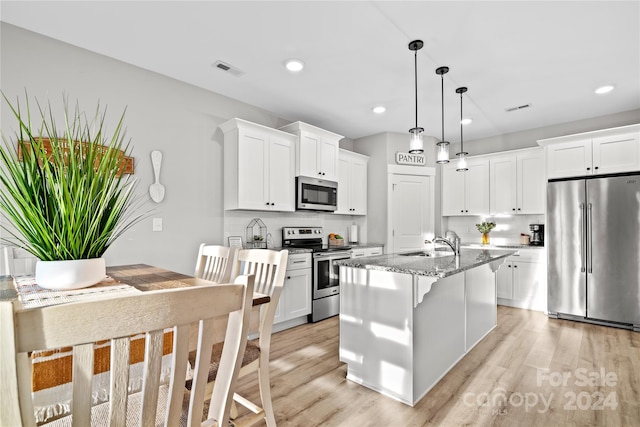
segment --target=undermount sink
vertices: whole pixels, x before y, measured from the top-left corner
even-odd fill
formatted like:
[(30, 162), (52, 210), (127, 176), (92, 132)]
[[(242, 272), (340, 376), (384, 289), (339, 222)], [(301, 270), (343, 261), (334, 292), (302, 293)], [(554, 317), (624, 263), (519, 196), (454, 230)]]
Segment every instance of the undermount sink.
[(437, 257), (452, 256), (453, 256), (455, 252), (449, 251), (444, 251), (440, 250), (432, 251), (426, 251), (422, 250), (424, 251), (419, 251), (403, 253), (397, 255), (406, 256), (432, 257), (435, 258)]

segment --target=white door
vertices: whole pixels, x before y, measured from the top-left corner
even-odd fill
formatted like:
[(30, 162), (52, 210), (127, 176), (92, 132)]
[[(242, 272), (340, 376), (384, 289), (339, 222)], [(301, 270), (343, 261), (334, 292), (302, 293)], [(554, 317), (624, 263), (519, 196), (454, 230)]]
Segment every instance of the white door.
[(489, 161), (485, 159), (468, 160), (468, 171), (464, 172), (465, 176), (465, 214), (478, 215), (485, 215), (490, 212), (489, 193)]
[(299, 175), (315, 178), (321, 178), (320, 172), (318, 169), (318, 148), (321, 142), (318, 136), (304, 132), (301, 132), (299, 139), (299, 151), (297, 160), (299, 163)]
[(312, 289), (312, 278), (311, 269), (300, 269), (286, 272), (286, 276), (285, 285), (286, 293), (284, 292), (286, 312), (283, 317), (287, 320), (307, 315), (311, 313)]
[(499, 214), (513, 214), (517, 213), (516, 208), (516, 157), (512, 155), (490, 159), (490, 212), (492, 215)]
[(591, 169), (592, 159), (592, 144), (590, 139), (584, 140), (553, 144), (547, 145), (547, 175), (548, 179), (587, 175), (592, 173)]
[(322, 138), (318, 146), (319, 147), (318, 160), (319, 163), (318, 168), (322, 179), (333, 181), (338, 181), (338, 158), (339, 146), (338, 141), (329, 140), (324, 138)]
[(363, 215), (367, 214), (367, 162), (355, 159), (351, 161), (350, 176), (350, 200), (351, 204), (350, 208), (353, 209), (352, 214)]
[(593, 170), (595, 174), (600, 174), (621, 172), (634, 171), (640, 169), (640, 141), (637, 133), (630, 133), (628, 134), (597, 138), (593, 139)]
[(238, 176), (238, 208), (242, 209), (259, 210), (268, 209), (269, 189), (268, 137), (262, 134), (246, 132), (240, 134), (238, 150), (238, 155), (242, 162)]
[(545, 169), (543, 153), (540, 150), (534, 153), (519, 154), (517, 158), (517, 180), (518, 186), (517, 197), (518, 201), (517, 203), (518, 213), (525, 214), (545, 214), (546, 186)]
[(295, 151), (295, 146), (288, 140), (271, 137), (269, 147), (269, 192), (268, 209), (280, 211), (295, 211), (295, 178), (294, 173)]
[(442, 188), (441, 197), (442, 203), (441, 207), (443, 216), (447, 216), (464, 215), (465, 203), (465, 172), (460, 172), (456, 171), (456, 165), (452, 164), (448, 164), (442, 168)]
[(394, 253), (412, 250), (418, 250), (424, 248), (424, 240), (433, 238), (433, 216), (430, 176), (399, 175), (395, 173), (392, 177), (392, 188), (389, 224), (391, 225), (392, 233), (391, 246), (388, 253)]
[(339, 158), (338, 175), (338, 193), (336, 214), (350, 214), (351, 183), (350, 179), (351, 175), (351, 165), (349, 160), (345, 158)]

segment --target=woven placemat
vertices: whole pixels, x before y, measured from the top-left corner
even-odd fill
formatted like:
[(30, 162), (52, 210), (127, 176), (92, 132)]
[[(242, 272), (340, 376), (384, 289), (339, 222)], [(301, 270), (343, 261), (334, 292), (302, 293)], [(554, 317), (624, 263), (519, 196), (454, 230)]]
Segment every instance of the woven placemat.
[(111, 296), (115, 293), (139, 293), (140, 291), (132, 286), (120, 282), (108, 276), (103, 280), (97, 284), (87, 288), (71, 290), (55, 290), (45, 289), (37, 285), (34, 276), (16, 276), (14, 279), (14, 285), (18, 294), (19, 299), (24, 308), (31, 308), (48, 306), (73, 302), (105, 296)]

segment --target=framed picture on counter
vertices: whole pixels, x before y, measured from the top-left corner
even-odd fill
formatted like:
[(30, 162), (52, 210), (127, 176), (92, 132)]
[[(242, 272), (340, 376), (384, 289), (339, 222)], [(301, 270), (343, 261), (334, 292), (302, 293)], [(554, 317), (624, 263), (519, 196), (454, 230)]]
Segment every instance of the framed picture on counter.
[(240, 236), (230, 236), (228, 237), (229, 247), (236, 247), (240, 249), (243, 249), (242, 237)]

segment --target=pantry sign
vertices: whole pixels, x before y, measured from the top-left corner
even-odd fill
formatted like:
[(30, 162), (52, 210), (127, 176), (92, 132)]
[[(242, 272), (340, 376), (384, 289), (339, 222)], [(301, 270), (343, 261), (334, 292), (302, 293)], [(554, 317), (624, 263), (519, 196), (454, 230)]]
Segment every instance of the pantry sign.
[(415, 154), (403, 152), (396, 152), (396, 163), (402, 165), (425, 166), (426, 164), (426, 156), (423, 154)]

